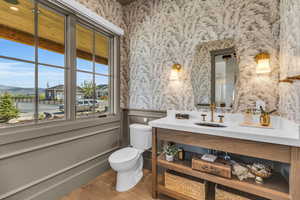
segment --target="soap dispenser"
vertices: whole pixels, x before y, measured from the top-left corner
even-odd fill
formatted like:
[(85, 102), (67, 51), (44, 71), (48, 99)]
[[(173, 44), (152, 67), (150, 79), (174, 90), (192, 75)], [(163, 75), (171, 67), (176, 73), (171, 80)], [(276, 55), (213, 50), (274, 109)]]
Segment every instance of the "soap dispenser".
[(272, 112), (266, 112), (261, 106), (260, 108), (261, 112), (260, 119), (260, 125), (263, 126), (270, 126), (271, 122), (271, 118), (270, 115), (275, 112), (277, 111), (275, 110), (270, 111)]
[(263, 126), (269, 126), (270, 124), (270, 117), (269, 113), (265, 112), (265, 111), (261, 105), (260, 107), (261, 114), (260, 117), (260, 125)]

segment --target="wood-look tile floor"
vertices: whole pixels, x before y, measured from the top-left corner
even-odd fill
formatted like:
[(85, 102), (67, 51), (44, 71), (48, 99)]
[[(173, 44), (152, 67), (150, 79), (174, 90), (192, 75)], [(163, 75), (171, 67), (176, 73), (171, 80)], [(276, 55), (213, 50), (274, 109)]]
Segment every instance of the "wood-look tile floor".
[[(68, 195), (62, 198), (61, 200), (152, 200), (151, 193), (151, 172), (148, 170), (144, 170), (144, 176), (142, 180), (132, 189), (126, 192), (121, 193), (116, 191), (115, 188), (116, 172), (109, 170), (87, 184), (75, 190)], [(172, 199), (161, 195), (160, 200), (172, 200)]]

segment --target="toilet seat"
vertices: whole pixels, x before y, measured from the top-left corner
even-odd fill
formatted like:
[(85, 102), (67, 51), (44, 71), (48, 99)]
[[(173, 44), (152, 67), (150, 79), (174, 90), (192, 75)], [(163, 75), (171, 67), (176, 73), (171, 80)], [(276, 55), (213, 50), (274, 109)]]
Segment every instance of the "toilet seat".
[(129, 147), (125, 147), (112, 153), (110, 157), (109, 158), (109, 162), (112, 163), (125, 163), (131, 161), (135, 159), (139, 156), (139, 151), (137, 149)]

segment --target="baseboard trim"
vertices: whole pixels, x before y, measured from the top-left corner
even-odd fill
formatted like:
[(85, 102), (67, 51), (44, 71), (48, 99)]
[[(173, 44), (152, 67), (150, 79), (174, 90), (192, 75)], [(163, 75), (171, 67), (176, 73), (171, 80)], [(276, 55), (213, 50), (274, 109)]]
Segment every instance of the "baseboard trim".
[(13, 190), (2, 195), (0, 195), (0, 200), (10, 197), (14, 195), (30, 188), (41, 183), (53, 178), (57, 176), (67, 172), (79, 166), (96, 159), (114, 151), (120, 148), (119, 146), (117, 147), (115, 147), (103, 152), (91, 157), (76, 163), (70, 166), (56, 172), (44, 177), (32, 182), (27, 184), (23, 186)]
[(81, 135), (63, 139), (57, 141), (44, 144), (36, 146), (29, 148), (24, 149), (17, 151), (8, 153), (0, 156), (0, 160), (2, 160), (7, 159), (12, 157), (17, 156), (39, 150), (62, 144), (81, 139), (88, 137), (89, 137), (103, 133), (109, 132), (118, 129), (120, 129), (120, 126), (114, 126), (114, 127), (106, 129), (100, 130), (101, 131), (96, 131), (89, 133)]

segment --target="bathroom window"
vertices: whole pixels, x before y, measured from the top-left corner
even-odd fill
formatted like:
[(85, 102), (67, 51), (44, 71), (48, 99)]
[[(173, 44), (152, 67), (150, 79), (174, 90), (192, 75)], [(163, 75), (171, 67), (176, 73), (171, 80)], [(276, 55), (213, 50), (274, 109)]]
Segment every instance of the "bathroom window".
[(77, 77), (76, 100), (76, 106), (75, 104), (77, 118), (102, 115), (110, 112), (110, 101), (111, 87), (110, 83), (111, 79), (110, 68), (110, 55), (109, 51), (110, 47), (110, 38), (103, 34), (80, 24), (76, 24), (76, 55)]
[(87, 18), (76, 14), (69, 8), (53, 4), (47, 1), (17, 0), (6, 1), (0, 1), (0, 125), (0, 129), (22, 125), (37, 124), (52, 121), (73, 120), (84, 117), (104, 116), (116, 113), (116, 103), (113, 98), (116, 85), (113, 78), (117, 67), (117, 59), (118, 37), (112, 33), (98, 26)]
[(59, 110), (59, 106), (64, 103), (65, 55), (65, 16), (62, 14), (35, 2), (28, 0), (18, 0), (14, 5), (7, 1), (1, 1), (0, 12), (0, 110), (0, 127), (14, 126), (26, 124), (46, 122), (48, 121), (65, 119), (65, 115), (63, 111)]

